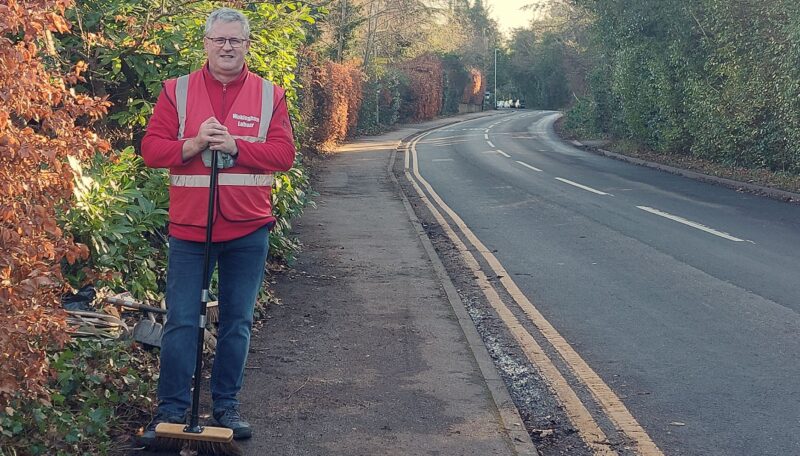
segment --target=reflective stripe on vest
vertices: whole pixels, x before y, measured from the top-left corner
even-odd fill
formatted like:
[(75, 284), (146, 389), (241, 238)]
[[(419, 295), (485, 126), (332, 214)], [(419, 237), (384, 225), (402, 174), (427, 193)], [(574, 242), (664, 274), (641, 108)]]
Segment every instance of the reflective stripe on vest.
[(176, 99), (179, 124), (178, 139), (180, 140), (184, 139), (184, 135), (186, 120), (187, 103), (188, 93), (188, 87), (189, 75), (184, 75), (186, 76), (179, 77), (176, 82)]
[[(236, 186), (259, 187), (271, 187), (274, 181), (274, 176), (271, 174), (249, 174), (227, 173), (220, 173), (218, 176), (218, 184), (221, 186)], [(172, 186), (181, 187), (197, 187), (210, 188), (210, 175), (170, 175), (170, 182)]]
[[(249, 136), (234, 136), (234, 139), (241, 139), (250, 142), (265, 142), (274, 107), (274, 86), (266, 80), (262, 78), (262, 97), (260, 123), (257, 137)], [(176, 100), (179, 124), (178, 139), (184, 139), (186, 119), (189, 79), (189, 75), (185, 75), (178, 78), (176, 82)]]

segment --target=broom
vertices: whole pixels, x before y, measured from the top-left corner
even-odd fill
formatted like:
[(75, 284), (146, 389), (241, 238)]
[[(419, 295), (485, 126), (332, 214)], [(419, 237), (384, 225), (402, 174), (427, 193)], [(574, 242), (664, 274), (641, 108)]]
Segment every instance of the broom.
[(150, 448), (159, 451), (178, 451), (185, 448), (194, 451), (201, 455), (243, 456), (242, 450), (233, 442), (233, 431), (227, 428), (203, 426), (199, 426), (199, 409), (203, 346), (206, 318), (207, 305), (210, 300), (209, 293), (210, 280), (207, 273), (209, 268), (214, 206), (217, 186), (218, 167), (218, 151), (212, 153), (209, 197), (203, 267), (203, 288), (201, 294), (201, 303), (200, 322), (198, 332), (197, 355), (194, 375), (192, 405), (189, 424), (161, 423), (156, 426), (156, 439)]

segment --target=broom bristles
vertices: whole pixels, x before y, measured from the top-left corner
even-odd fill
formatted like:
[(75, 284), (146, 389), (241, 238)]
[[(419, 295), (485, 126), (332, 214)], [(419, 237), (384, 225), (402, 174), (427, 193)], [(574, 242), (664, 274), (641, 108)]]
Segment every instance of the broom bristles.
[(148, 447), (148, 450), (159, 452), (176, 452), (184, 450), (189, 450), (197, 453), (198, 456), (245, 456), (240, 447), (233, 442), (213, 442), (198, 440), (187, 440), (171, 437), (156, 437), (155, 441)]
[(232, 442), (228, 443), (202, 441), (196, 440), (188, 442), (187, 441), (189, 449), (197, 452), (198, 456), (243, 456), (243, 452), (239, 446)]
[(155, 440), (147, 446), (147, 450), (158, 452), (176, 452), (181, 450), (186, 442), (183, 440), (177, 438), (173, 438), (163, 437), (156, 436)]
[(207, 303), (206, 317), (209, 324), (214, 324), (219, 322), (219, 310), (218, 301), (212, 301), (212, 302)]

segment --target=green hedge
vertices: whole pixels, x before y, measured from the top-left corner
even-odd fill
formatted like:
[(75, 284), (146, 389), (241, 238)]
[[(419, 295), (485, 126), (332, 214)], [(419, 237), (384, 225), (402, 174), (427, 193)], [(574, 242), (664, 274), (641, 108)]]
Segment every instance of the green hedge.
[(591, 44), (593, 68), (589, 73), (589, 93), (586, 100), (576, 104), (568, 113), (566, 125), (574, 130), (633, 140), (646, 147), (663, 152), (688, 153), (727, 164), (800, 174), (800, 59), (800, 5), (792, 0), (766, 0), (759, 2), (724, 2), (717, 0), (702, 0), (689, 4), (681, 0), (572, 0), (594, 16)]

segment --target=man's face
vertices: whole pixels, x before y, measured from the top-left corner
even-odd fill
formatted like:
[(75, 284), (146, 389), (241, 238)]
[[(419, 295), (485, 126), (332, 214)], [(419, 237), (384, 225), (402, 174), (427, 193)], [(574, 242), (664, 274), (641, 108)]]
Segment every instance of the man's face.
[[(220, 76), (229, 77), (238, 75), (242, 70), (244, 63), (244, 58), (249, 48), (249, 42), (243, 33), (242, 24), (235, 22), (216, 21), (212, 26), (208, 34), (206, 34), (204, 41), (204, 48), (208, 58), (209, 68), (214, 76)], [(223, 41), (220, 39), (230, 39), (239, 40), (239, 47), (236, 47), (228, 40), (221, 46), (213, 41)]]

